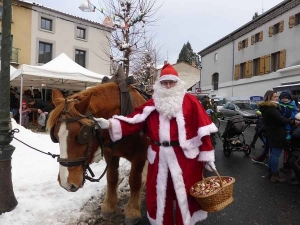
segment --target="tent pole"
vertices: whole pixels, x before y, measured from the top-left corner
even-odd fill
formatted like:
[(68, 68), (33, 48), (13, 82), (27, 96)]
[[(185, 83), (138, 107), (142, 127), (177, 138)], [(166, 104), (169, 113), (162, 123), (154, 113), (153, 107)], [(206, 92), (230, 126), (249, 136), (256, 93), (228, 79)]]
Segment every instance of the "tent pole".
[(19, 125), (21, 125), (22, 117), (22, 107), (23, 93), (23, 74), (21, 75), (21, 79), (20, 94), (20, 101), (19, 116)]

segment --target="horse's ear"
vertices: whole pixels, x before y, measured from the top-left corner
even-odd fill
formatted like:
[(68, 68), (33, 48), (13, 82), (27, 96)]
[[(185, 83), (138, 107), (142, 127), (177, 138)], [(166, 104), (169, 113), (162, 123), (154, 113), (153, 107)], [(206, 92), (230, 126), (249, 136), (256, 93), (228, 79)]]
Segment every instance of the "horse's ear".
[(55, 106), (55, 107), (60, 104), (62, 99), (64, 99), (64, 97), (60, 91), (56, 89), (52, 89), (52, 101)]
[(85, 115), (87, 112), (89, 107), (91, 96), (93, 95), (92, 91), (90, 94), (83, 99), (77, 104), (74, 105), (75, 108), (80, 114)]

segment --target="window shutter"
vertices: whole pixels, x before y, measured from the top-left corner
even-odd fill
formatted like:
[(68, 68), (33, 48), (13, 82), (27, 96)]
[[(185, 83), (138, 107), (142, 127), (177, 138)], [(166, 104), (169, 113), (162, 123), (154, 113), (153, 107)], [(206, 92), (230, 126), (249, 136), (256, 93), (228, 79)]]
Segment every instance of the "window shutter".
[(249, 74), (249, 67), (248, 69), (249, 62), (247, 61), (248, 62), (244, 62), (246, 63), (245, 68), (246, 69), (245, 74), (245, 78), (248, 78)]
[(255, 35), (252, 35), (251, 38), (251, 45), (254, 45), (255, 41)]
[(295, 16), (293, 15), (294, 16), (290, 16), (289, 19), (289, 28), (293, 28), (295, 20)]
[(248, 46), (248, 38), (246, 38), (245, 41), (245, 48), (249, 47)]
[(279, 32), (283, 32), (284, 26), (284, 21), (281, 21), (279, 24)]
[(279, 65), (279, 69), (285, 68), (286, 62), (286, 50), (282, 50), (281, 52), (280, 50)]
[(249, 60), (248, 63), (248, 76), (249, 78), (252, 77), (252, 60)]
[(242, 41), (238, 42), (238, 50), (241, 50), (242, 46), (242, 42), (240, 42)]
[(265, 57), (263, 56), (264, 57), (260, 57), (259, 70), (259, 75), (263, 75), (265, 71), (264, 69), (265, 67)]
[(261, 42), (263, 39), (263, 32), (262, 30), (259, 34), (259, 41)]
[(270, 26), (269, 29), (269, 37), (272, 37), (273, 35), (273, 26)]
[(268, 54), (270, 55), (266, 55), (265, 58), (265, 74), (270, 73), (270, 56), (272, 55)]
[(234, 76), (234, 80), (238, 80), (239, 78), (239, 69), (240, 65), (238, 64), (236, 65), (235, 66), (235, 71)]

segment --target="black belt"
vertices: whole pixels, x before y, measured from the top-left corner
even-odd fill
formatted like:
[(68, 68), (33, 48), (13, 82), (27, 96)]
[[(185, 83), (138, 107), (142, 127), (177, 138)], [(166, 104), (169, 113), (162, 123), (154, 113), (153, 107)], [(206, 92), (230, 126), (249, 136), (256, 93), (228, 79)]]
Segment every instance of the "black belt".
[(180, 145), (178, 141), (165, 141), (161, 143), (156, 141), (151, 140), (153, 141), (152, 142), (156, 145), (165, 147), (174, 146), (179, 146)]

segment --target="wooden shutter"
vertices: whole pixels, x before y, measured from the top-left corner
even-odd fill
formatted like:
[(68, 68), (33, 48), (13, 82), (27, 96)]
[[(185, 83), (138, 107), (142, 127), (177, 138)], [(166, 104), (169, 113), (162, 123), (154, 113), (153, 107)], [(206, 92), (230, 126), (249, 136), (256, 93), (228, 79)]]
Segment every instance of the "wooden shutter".
[(240, 66), (238, 63), (236, 66), (235, 64), (234, 78), (234, 80), (238, 80), (239, 78), (239, 72)]
[(284, 21), (281, 21), (279, 24), (279, 32), (283, 32), (284, 26)]
[(242, 41), (238, 42), (238, 50), (241, 50), (242, 46), (242, 42), (240, 42)]
[(289, 28), (293, 28), (295, 21), (295, 16), (293, 15), (294, 16), (290, 16), (289, 19)]
[(265, 62), (264, 60), (265, 64), (265, 74), (270, 73), (270, 59), (271, 55), (270, 54), (265, 56)]
[(269, 37), (272, 37), (273, 35), (273, 26), (270, 26), (269, 29)]
[(262, 30), (259, 34), (259, 41), (261, 42), (263, 39), (263, 32)]
[(265, 56), (261, 57), (260, 56), (259, 70), (259, 75), (263, 75), (265, 71)]
[(280, 50), (279, 65), (279, 69), (285, 68), (286, 62), (286, 50), (282, 50), (281, 52)]
[(251, 45), (254, 45), (255, 41), (255, 35), (252, 35), (251, 38)]
[(245, 77), (243, 78), (248, 78), (249, 75), (247, 74), (249, 74), (248, 65), (249, 64), (247, 60), (245, 63), (245, 71), (246, 69), (245, 73)]
[(246, 38), (245, 41), (245, 48), (249, 47), (248, 46), (248, 38)]
[(252, 60), (249, 60), (248, 63), (248, 76), (249, 78), (252, 77)]

